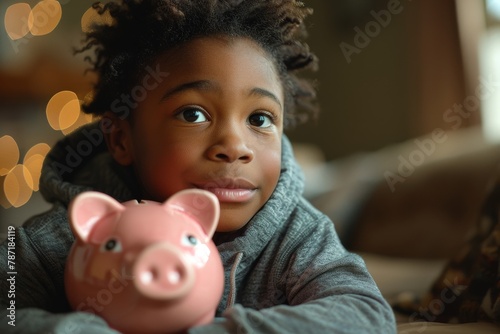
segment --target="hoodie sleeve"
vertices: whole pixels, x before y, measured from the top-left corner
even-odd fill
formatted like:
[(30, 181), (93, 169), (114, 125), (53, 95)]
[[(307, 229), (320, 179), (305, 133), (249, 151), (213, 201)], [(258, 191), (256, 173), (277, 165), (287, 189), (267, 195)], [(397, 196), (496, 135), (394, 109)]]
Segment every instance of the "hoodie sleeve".
[[(306, 302), (292, 305), (281, 305), (259, 310), (252, 309), (237, 305), (226, 311), (225, 318), (207, 326), (192, 328), (189, 333), (194, 334), (227, 333), (260, 333), (265, 334), (298, 333), (308, 333), (312, 332), (320, 334), (353, 333), (351, 334), (376, 333), (387, 334), (396, 333), (396, 326), (392, 311), (382, 298), (368, 287), (360, 288), (346, 283), (343, 287), (339, 285), (316, 292), (317, 287), (310, 286), (304, 289), (303, 293), (307, 295)], [(323, 272), (321, 280), (325, 279), (328, 274)], [(369, 285), (373, 284), (368, 279), (365, 283)], [(314, 281), (308, 284), (314, 286)], [(357, 282), (362, 283), (363, 279)]]
[(80, 312), (70, 312), (65, 296), (63, 280), (63, 274), (65, 259), (72, 241), (71, 231), (63, 223), (64, 210), (55, 209), (49, 214), (40, 216), (27, 223), (27, 227), (9, 228), (10, 232), (7, 239), (0, 245), (0, 333), (52, 333), (57, 334), (68, 333), (117, 333), (108, 327), (104, 320), (92, 314)]
[[(339, 333), (381, 333), (385, 334), (396, 333), (396, 324), (392, 310), (381, 294), (361, 258), (355, 254), (346, 251), (340, 242), (329, 219), (325, 217), (315, 215), (308, 228), (302, 224), (292, 225), (287, 239), (283, 242), (281, 254), (269, 270), (273, 272), (274, 281), (263, 283), (276, 287), (275, 295), (283, 295), (281, 304), (261, 309), (246, 308), (241, 305), (236, 305), (225, 312), (225, 319), (210, 325), (191, 329), (189, 333), (306, 333), (310, 332), (330, 334)], [(268, 294), (273, 294), (269, 289)]]

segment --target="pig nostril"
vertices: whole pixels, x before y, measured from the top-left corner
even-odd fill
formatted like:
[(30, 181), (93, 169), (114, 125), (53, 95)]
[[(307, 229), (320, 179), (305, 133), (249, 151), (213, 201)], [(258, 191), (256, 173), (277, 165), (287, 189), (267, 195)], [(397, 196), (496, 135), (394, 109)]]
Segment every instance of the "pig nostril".
[(167, 244), (161, 243), (157, 245), (153, 245), (149, 247), (135, 259), (132, 270), (134, 274), (134, 284), (136, 289), (143, 295), (148, 298), (161, 300), (176, 299), (186, 295), (192, 287), (194, 283), (194, 269), (189, 260), (183, 253), (176, 248)]
[(180, 272), (177, 270), (173, 270), (168, 273), (168, 279), (170, 283), (174, 285), (179, 283), (180, 279)]
[[(148, 285), (156, 282), (160, 283), (161, 278), (158, 269), (153, 267), (148, 270), (144, 271), (140, 276), (140, 280), (144, 285)], [(167, 275), (163, 277), (166, 279), (166, 283), (172, 285), (176, 285), (180, 283), (182, 274), (182, 270), (179, 268), (173, 268), (170, 270), (168, 270)]]
[(158, 275), (157, 269), (155, 268), (151, 268), (151, 269), (146, 271), (142, 273), (140, 279), (143, 284), (149, 284), (157, 279)]

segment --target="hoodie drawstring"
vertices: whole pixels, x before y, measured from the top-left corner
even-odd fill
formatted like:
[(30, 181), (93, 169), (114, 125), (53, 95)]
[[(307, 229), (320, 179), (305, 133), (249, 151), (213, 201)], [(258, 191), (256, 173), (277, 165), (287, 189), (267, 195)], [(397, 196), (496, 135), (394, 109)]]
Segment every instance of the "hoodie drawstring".
[(230, 274), (230, 283), (229, 281), (230, 286), (229, 295), (227, 300), (226, 309), (228, 309), (234, 305), (236, 297), (236, 274), (237, 268), (240, 263), (243, 256), (243, 252), (239, 252), (235, 255), (235, 259), (232, 266)]

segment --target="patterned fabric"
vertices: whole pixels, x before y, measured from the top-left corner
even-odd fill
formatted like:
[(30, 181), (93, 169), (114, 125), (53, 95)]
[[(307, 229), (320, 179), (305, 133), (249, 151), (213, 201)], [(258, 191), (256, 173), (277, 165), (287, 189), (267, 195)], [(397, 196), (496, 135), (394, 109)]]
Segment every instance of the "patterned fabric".
[(411, 321), (428, 321), (458, 323), (485, 321), (500, 323), (500, 169), (484, 204), (473, 235), (465, 246), (446, 266), (441, 274), (426, 294), (417, 298), (404, 293), (394, 307), (396, 311), (408, 314)]

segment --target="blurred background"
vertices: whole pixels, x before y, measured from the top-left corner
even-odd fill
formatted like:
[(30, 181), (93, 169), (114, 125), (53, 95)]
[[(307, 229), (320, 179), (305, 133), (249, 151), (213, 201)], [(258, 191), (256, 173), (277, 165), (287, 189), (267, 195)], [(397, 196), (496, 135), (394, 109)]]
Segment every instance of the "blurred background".
[[(462, 156), (464, 151), (484, 152), (485, 148), (497, 147), (500, 135), (500, 0), (305, 0), (305, 4), (315, 9), (314, 15), (308, 20), (309, 44), (320, 59), (319, 71), (312, 76), (317, 82), (321, 112), (320, 118), (287, 132), (297, 147), (297, 154), (309, 180), (308, 195), (313, 199), (333, 188), (352, 192), (360, 187), (359, 182), (346, 184), (345, 170), (358, 172), (351, 176), (357, 180), (370, 177), (383, 181), (385, 191), (395, 198), (404, 192), (394, 192), (395, 188), (410, 184), (408, 175), (402, 175), (401, 165), (409, 162), (412, 169), (445, 156)], [(5, 233), (7, 225), (19, 225), (31, 216), (49, 208), (38, 193), (38, 179), (43, 158), (56, 141), (90, 119), (80, 113), (79, 106), (91, 90), (91, 75), (83, 75), (87, 65), (80, 56), (73, 56), (73, 49), (81, 44), (82, 33), (96, 17), (89, 8), (94, 1), (74, 0), (1, 0), (0, 8), (0, 233)], [(346, 210), (349, 196), (324, 210)], [(419, 146), (415, 138), (434, 139), (434, 146)], [(337, 218), (342, 222), (343, 216), (332, 213), (332, 219)], [(378, 160), (365, 160), (376, 153)]]

